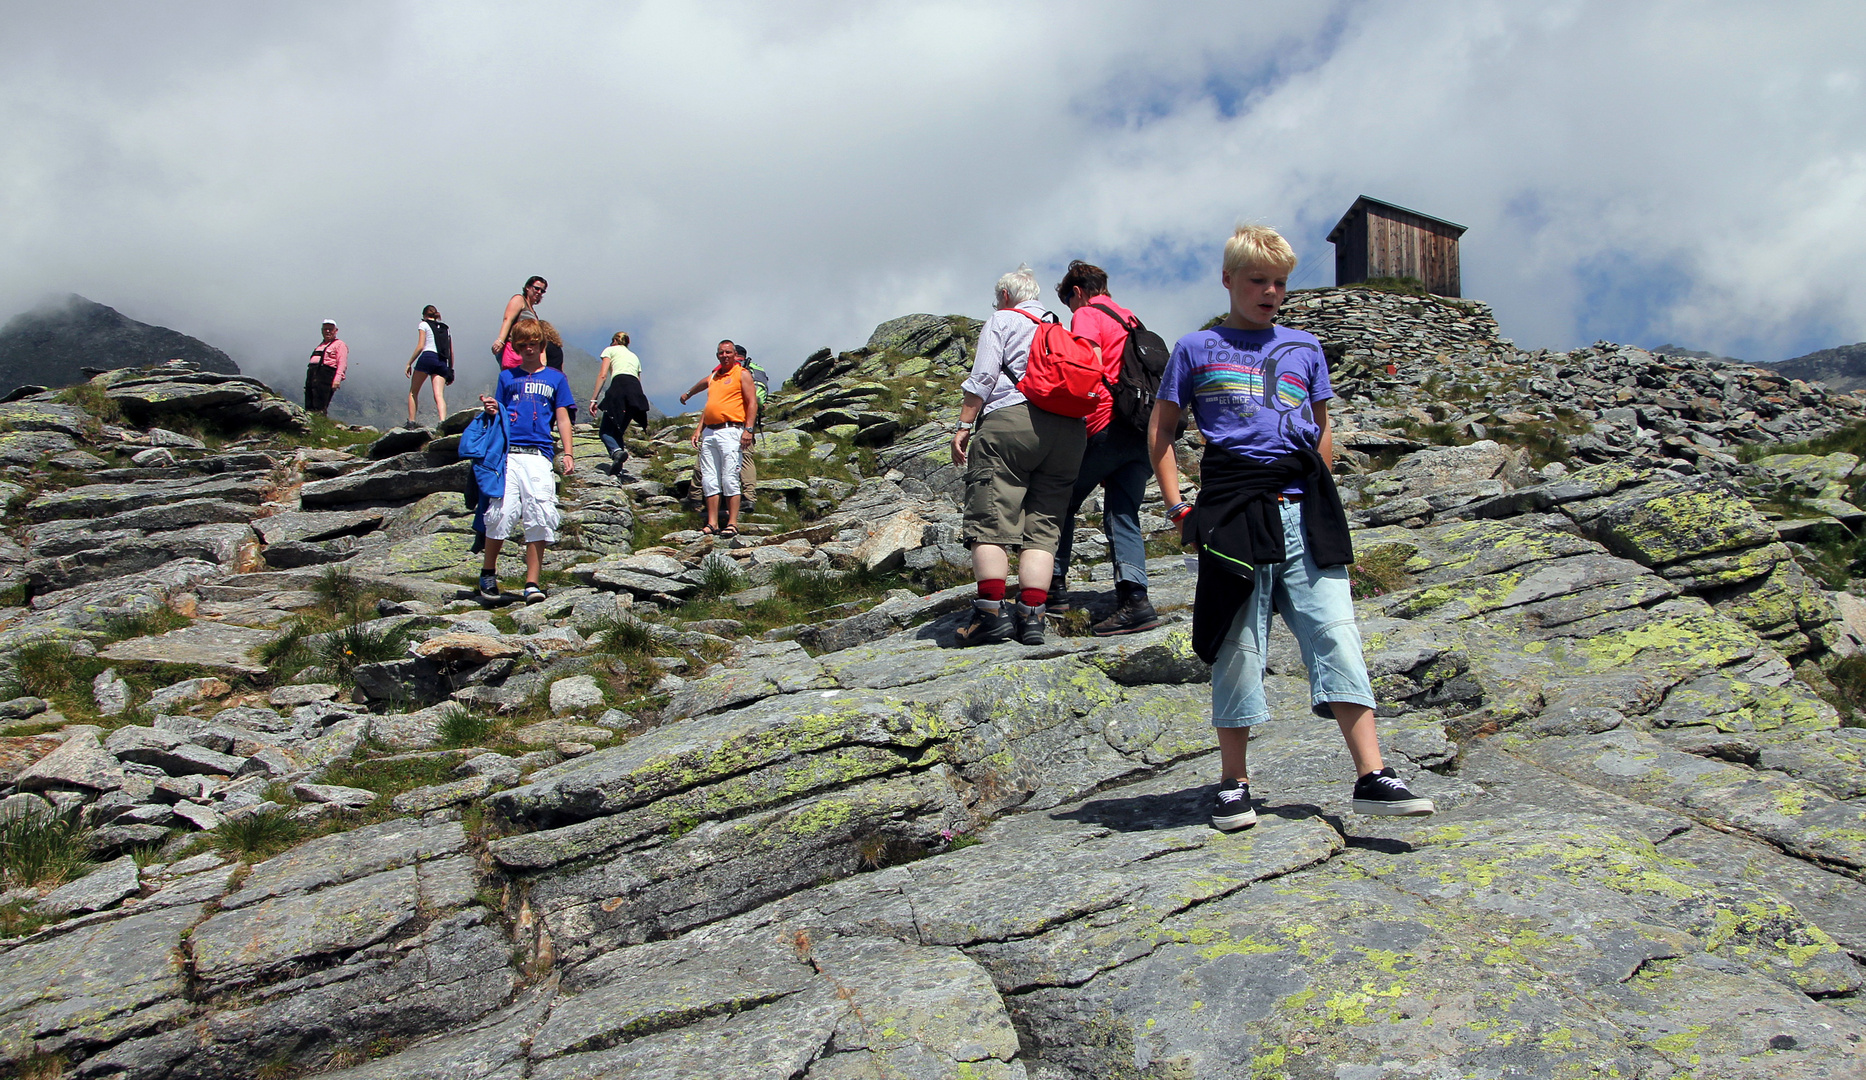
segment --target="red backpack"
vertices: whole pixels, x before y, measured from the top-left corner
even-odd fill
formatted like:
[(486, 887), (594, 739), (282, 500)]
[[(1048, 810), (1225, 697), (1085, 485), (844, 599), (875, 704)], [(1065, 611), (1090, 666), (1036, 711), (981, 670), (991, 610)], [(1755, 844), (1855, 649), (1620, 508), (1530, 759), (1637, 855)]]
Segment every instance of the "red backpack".
[(1054, 414), (1074, 418), (1088, 417), (1107, 393), (1099, 348), (1094, 341), (1071, 334), (1050, 312), (1045, 320), (1017, 308), (1011, 308), (1037, 324), (1023, 376), (1020, 380), (1005, 362), (1000, 367), (1032, 406)]

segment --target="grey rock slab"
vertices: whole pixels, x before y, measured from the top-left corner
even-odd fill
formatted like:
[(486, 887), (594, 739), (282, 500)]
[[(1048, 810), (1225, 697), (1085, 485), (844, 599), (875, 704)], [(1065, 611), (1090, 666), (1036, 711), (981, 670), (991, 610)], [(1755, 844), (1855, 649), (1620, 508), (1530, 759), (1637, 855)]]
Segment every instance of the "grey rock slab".
[(124, 856), (48, 893), (37, 905), (39, 910), (56, 914), (76, 914), (104, 910), (139, 891), (141, 886), (138, 869), (134, 857)]
[(273, 706), (293, 708), (316, 702), (333, 700), (341, 690), (337, 685), (325, 683), (304, 684), (280, 686), (271, 691), (268, 700)]
[(528, 1047), (555, 999), (555, 979), (545, 985), (526, 994), (508, 1008), (460, 1030), (449, 1032), (378, 1060), (320, 1075), (323, 1080), (522, 1080)]
[(420, 897), (415, 866), (404, 866), (300, 896), (276, 896), (254, 904), (216, 914), (195, 929), (190, 941), (196, 975), (211, 984), (264, 973), (290, 963), (354, 950), (377, 942), (416, 916)]
[(1505, 738), (1504, 748), (1571, 779), (1772, 843), (1799, 857), (1845, 867), (1855, 872), (1866, 869), (1866, 806), (1836, 800), (1812, 785), (1671, 749), (1649, 734), (1622, 727), (1602, 734), (1532, 739)]
[(1094, 646), (1078, 654), (1082, 662), (1099, 669), (1115, 682), (1127, 685), (1179, 683), (1201, 683), (1210, 681), (1210, 668), (1192, 651), (1190, 621), (1173, 621), (1168, 615), (1168, 624), (1149, 631), (1098, 640)]
[(64, 933), (25, 941), (0, 954), (0, 1047), (0, 1054), (16, 1062), (32, 1040), (58, 1038), (68, 1046), (111, 1042), (128, 1034), (151, 1008), (181, 998), (187, 981), (180, 949), (184, 932), (201, 918), (200, 905), (185, 906), (91, 922)]
[(55, 432), (70, 436), (85, 436), (97, 423), (97, 419), (80, 407), (39, 400), (0, 403), (0, 427), (16, 432)]
[(831, 1038), (849, 1007), (826, 982), (763, 1007), (731, 1016), (713, 1017), (684, 1027), (648, 1035), (607, 1050), (567, 1055), (533, 1064), (530, 1074), (532, 1080), (671, 1080), (696, 1076), (731, 1077), (735, 1080), (791, 1080), (800, 1075)]
[(270, 1063), (291, 1055), (314, 1065), (334, 1052), (387, 1040), (392, 1044), (438, 1031), (459, 1030), (504, 1005), (517, 980), (510, 967), (511, 941), (476, 908), (439, 918), (424, 931), (368, 948), (337, 963), (248, 994), (239, 1008), (204, 1011), (190, 1026), (128, 1041), (94, 1055), (85, 1066), (95, 1073), (211, 1077), (256, 1076)]
[(870, 694), (824, 691), (789, 699), (760, 702), (747, 708), (654, 729), (624, 744), (537, 772), (526, 785), (492, 795), (488, 803), (508, 819), (539, 825), (557, 825), (618, 812), (684, 790), (799, 755), (842, 746), (862, 745), (916, 749), (937, 738), (926, 717), (909, 705)]
[(850, 939), (830, 938), (812, 945), (811, 960), (852, 1006), (837, 1029), (835, 1044), (839, 1052), (865, 1051), (876, 1075), (905, 1074), (922, 1060), (941, 1066), (940, 1075), (962, 1075), (960, 1063), (1008, 1063), (1018, 1054), (1019, 1042), (1002, 1000), (987, 972), (958, 949), (905, 943), (887, 938)]
[(220, 753), (203, 746), (188, 742), (182, 742), (167, 750), (151, 747), (129, 747), (116, 752), (120, 760), (153, 766), (172, 776), (203, 775), (239, 776), (249, 759), (243, 757)]
[(861, 865), (862, 844), (885, 830), (906, 831), (916, 819), (938, 815), (945, 805), (939, 789), (951, 790), (943, 777), (903, 777), (870, 781), (766, 811), (708, 823), (662, 845), (585, 866), (560, 868), (536, 878), (530, 900), (565, 961), (575, 963), (613, 947), (672, 935), (738, 913), (828, 877), (846, 876)]
[(116, 643), (100, 651), (99, 655), (109, 660), (180, 664), (249, 675), (265, 673), (266, 667), (254, 657), (253, 651), (277, 636), (275, 631), (222, 624), (198, 623), (159, 635), (130, 639)]
[(669, 794), (646, 805), (565, 826), (496, 839), (488, 845), (496, 861), (509, 868), (538, 870), (612, 851), (632, 843), (690, 825), (748, 811), (768, 809), (805, 794), (907, 770), (915, 763), (909, 754), (893, 748), (856, 745), (789, 758), (712, 783)]
[(395, 503), (441, 492), (463, 492), (471, 477), (471, 463), (464, 461), (436, 465), (427, 455), (417, 452), (384, 459), (364, 468), (336, 477), (308, 482), (300, 490), (300, 502), (306, 508), (363, 503)]
[(606, 704), (602, 688), (591, 675), (577, 675), (559, 679), (551, 683), (549, 693), (549, 703), (552, 713), (557, 716), (589, 714), (604, 709)]
[(145, 706), (151, 711), (160, 713), (179, 708), (202, 701), (227, 695), (231, 689), (225, 682), (217, 678), (192, 678), (163, 688), (152, 694)]
[(118, 676), (115, 668), (108, 668), (98, 674), (93, 681), (93, 698), (101, 716), (118, 716), (128, 708), (130, 691), (128, 683)]
[(419, 814), (460, 803), (478, 800), (491, 792), (493, 785), (488, 777), (476, 776), (460, 780), (411, 790), (395, 796), (391, 801), (391, 806), (396, 812), (406, 814)]
[(293, 784), (292, 792), (294, 796), (307, 802), (336, 804), (348, 809), (360, 809), (374, 803), (379, 796), (376, 792), (359, 788), (308, 783)]
[(122, 787), (125, 775), (116, 757), (100, 746), (93, 729), (74, 733), (55, 749), (21, 772), (14, 780), (14, 785), (25, 792), (55, 788), (76, 788), (94, 791), (107, 791)]
[(206, 831), (218, 828), (224, 819), (213, 807), (201, 803), (184, 800), (175, 804), (170, 808), (176, 816), (185, 820), (197, 830)]
[(188, 483), (162, 482), (119, 484), (94, 484), (44, 493), (28, 504), (24, 512), (31, 521), (46, 521), (62, 518), (104, 518), (114, 514), (191, 499), (210, 499), (256, 506), (262, 501), (267, 486), (261, 477), (231, 473)]
[(765, 1005), (811, 988), (820, 979), (808, 956), (794, 943), (771, 934), (749, 936), (727, 951), (689, 940), (655, 942), (618, 950), (586, 965), (570, 974), (579, 992), (561, 995), (529, 1049), (534, 1061), (600, 1047), (642, 1033), (679, 1025), (707, 1015), (737, 1013)]
[(401, 819), (317, 838), (255, 866), (239, 890), (224, 901), (227, 909), (246, 906), (268, 898), (320, 889), (389, 869), (461, 852), (467, 843), (464, 831), (456, 821), (425, 825), (418, 821)]

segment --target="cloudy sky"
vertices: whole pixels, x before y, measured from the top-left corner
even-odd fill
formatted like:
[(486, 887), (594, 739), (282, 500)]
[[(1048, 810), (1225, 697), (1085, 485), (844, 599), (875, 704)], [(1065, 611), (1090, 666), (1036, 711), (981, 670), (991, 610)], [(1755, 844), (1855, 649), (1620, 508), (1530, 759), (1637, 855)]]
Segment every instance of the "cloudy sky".
[(734, 3), (216, 2), (2, 2), (9, 57), (0, 73), (0, 317), (70, 291), (219, 344), (251, 371), (292, 385), (326, 315), (339, 319), (360, 373), (399, 378), (423, 303), (439, 305), (471, 363), (526, 274), (552, 281), (542, 313), (592, 352), (628, 328), (660, 402), (701, 374), (719, 337), (737, 338), (782, 375), (816, 347), (855, 348), (879, 321), (913, 311), (986, 313), (995, 276), (1027, 260), (1049, 285), (1072, 256), (1107, 266), (1114, 294), (1170, 339), (1225, 307), (1216, 268), (1223, 240), (1240, 220), (1281, 227), (1304, 259), (1295, 286), (1333, 284), (1329, 227), (1361, 192), (1464, 224), (1464, 293), (1492, 303), (1506, 333), (1523, 346), (1675, 342), (1763, 361), (1866, 338), (1866, 10), (1856, 3), (1423, 2), (1389, 3), (836, 2)]

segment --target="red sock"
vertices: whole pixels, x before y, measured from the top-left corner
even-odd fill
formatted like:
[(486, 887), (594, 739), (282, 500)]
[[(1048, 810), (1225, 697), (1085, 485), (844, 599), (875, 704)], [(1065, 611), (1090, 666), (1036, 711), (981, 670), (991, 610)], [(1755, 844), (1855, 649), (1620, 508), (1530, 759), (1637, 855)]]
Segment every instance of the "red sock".
[(980, 599), (990, 601), (1002, 601), (1006, 593), (1006, 579), (992, 579), (978, 582), (978, 595)]
[(1026, 587), (1021, 590), (1020, 599), (1024, 607), (1033, 608), (1044, 606), (1047, 600), (1047, 589)]

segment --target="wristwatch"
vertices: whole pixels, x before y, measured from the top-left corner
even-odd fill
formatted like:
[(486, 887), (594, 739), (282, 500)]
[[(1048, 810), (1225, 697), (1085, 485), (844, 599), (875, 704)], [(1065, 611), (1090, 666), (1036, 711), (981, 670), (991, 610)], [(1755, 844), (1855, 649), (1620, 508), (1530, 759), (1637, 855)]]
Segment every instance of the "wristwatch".
[(964, 431), (969, 431), (974, 429), (974, 422), (966, 421), (959, 421), (956, 425), (957, 430)]

